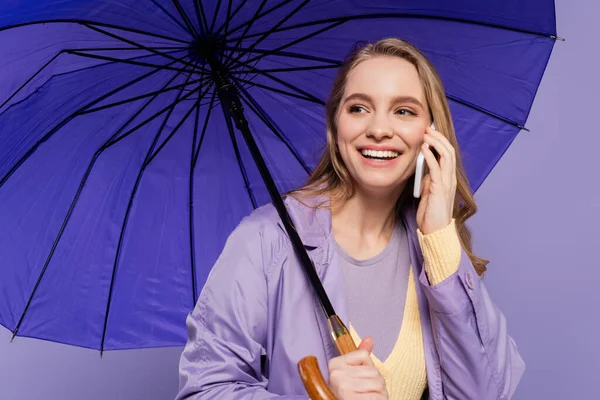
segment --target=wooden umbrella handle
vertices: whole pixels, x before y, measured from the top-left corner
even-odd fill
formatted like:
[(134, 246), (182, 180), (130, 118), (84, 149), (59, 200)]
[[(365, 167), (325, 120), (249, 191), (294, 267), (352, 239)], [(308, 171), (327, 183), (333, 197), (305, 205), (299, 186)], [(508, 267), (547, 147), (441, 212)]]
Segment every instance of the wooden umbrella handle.
[[(314, 356), (307, 356), (299, 361), (298, 365), (299, 373), (308, 394), (311, 400), (336, 400), (336, 397), (328, 386), (320, 370), (317, 360)], [(335, 345), (340, 356), (348, 353), (357, 349), (357, 348), (347, 328), (336, 314), (328, 319), (329, 330)]]

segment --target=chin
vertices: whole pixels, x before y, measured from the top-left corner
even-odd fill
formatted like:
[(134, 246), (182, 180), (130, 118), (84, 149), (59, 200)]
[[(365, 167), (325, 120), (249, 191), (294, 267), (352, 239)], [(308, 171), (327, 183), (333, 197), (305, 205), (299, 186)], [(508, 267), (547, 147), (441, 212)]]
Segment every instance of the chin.
[(396, 180), (379, 180), (375, 181), (371, 179), (372, 180), (366, 181), (358, 181), (357, 184), (359, 190), (372, 196), (383, 197), (395, 196), (399, 196), (403, 189), (405, 182), (398, 179)]

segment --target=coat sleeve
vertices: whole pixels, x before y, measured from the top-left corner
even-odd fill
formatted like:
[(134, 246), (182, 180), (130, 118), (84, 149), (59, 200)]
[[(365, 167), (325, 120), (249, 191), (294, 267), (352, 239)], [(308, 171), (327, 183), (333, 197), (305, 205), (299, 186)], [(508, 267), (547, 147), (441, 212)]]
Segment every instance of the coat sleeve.
[(273, 246), (264, 245), (265, 240), (272, 240), (255, 220), (246, 218), (228, 238), (223, 251), (211, 271), (194, 310), (187, 317), (188, 340), (181, 356), (179, 368), (179, 392), (175, 400), (192, 399), (270, 399), (275, 398), (283, 400), (308, 399), (308, 395), (278, 395), (267, 390), (268, 381), (261, 370), (261, 355), (265, 353), (267, 330), (267, 287), (264, 269), (272, 260)]
[(525, 365), (512, 338), (508, 335), (506, 318), (492, 301), (481, 279), (477, 274), (467, 254), (461, 249), (453, 223), (450, 228), (427, 237), (419, 236), (425, 262), (420, 278), (420, 283), (429, 302), (434, 339), (439, 354), (442, 374), (442, 387), (446, 399), (476, 399), (480, 400), (511, 399), (525, 369)]

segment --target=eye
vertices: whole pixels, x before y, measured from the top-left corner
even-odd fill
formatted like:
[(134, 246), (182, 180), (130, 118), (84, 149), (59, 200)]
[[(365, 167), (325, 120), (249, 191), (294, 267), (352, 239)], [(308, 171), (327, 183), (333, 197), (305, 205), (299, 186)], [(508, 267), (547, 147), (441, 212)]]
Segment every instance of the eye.
[(395, 112), (395, 114), (405, 116), (409, 115), (414, 116), (418, 115), (417, 114), (409, 109), (401, 108), (402, 109), (397, 109)]
[(357, 105), (352, 105), (348, 107), (348, 112), (352, 114), (357, 113), (363, 113), (367, 111), (364, 107)]

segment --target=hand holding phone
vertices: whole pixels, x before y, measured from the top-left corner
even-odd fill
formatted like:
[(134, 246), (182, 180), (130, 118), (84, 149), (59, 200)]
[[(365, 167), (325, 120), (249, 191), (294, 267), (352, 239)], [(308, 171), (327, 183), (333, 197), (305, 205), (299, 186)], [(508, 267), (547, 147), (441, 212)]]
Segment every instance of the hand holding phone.
[[(415, 175), (414, 184), (413, 195), (416, 199), (420, 197), (422, 188), (421, 188), (423, 180), (428, 170), (427, 165), (424, 154), (420, 151), (417, 158)], [(431, 128), (435, 130), (435, 125), (432, 121)]]

